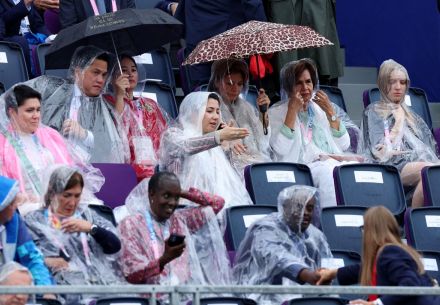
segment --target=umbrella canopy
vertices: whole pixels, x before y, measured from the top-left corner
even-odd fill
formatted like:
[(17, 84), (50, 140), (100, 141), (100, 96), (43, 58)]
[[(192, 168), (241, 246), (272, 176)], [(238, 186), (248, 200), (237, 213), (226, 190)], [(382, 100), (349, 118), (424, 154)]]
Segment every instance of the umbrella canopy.
[(76, 48), (80, 46), (93, 45), (110, 52), (115, 53), (115, 45), (118, 53), (123, 52), (129, 52), (135, 55), (143, 53), (157, 48), (171, 41), (177, 40), (182, 36), (183, 30), (183, 24), (173, 17), (166, 13), (158, 9), (147, 9), (143, 10), (135, 9), (125, 9), (97, 16), (92, 16), (82, 22), (62, 30), (57, 36), (46, 55), (46, 69), (55, 69), (68, 68), (70, 64), (70, 60)]
[(189, 55), (183, 64), (195, 64), (233, 57), (241, 58), (251, 55), (272, 53), (310, 47), (317, 47), (334, 44), (309, 27), (305, 26), (288, 25), (266, 22), (254, 21), (250, 21), (201, 42), (197, 46)]

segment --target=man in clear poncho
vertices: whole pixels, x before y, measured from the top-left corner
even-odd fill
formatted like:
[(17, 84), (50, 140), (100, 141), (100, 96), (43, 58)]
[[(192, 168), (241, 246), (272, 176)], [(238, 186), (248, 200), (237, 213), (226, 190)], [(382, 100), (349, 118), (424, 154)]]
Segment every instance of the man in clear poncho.
[[(33, 279), (32, 275), (29, 270), (25, 267), (15, 262), (7, 262), (0, 267), (0, 285), (5, 286), (31, 286), (33, 283)], [(2, 294), (0, 297), (0, 305), (25, 305), (30, 295), (22, 294)]]
[(322, 258), (331, 258), (332, 255), (324, 234), (311, 223), (315, 210), (319, 215), (319, 206), (317, 188), (306, 186), (296, 185), (284, 189), (278, 196), (278, 212), (270, 214), (255, 222), (249, 227), (237, 253), (233, 273), (234, 279), (237, 284), (248, 285), (282, 285), (285, 278), (299, 284), (316, 284), (320, 277), (317, 269), (321, 267)]
[(42, 122), (46, 125), (55, 129), (68, 139), (74, 150), (83, 153), (85, 160), (90, 153), (90, 162), (125, 163), (129, 161), (129, 153), (123, 133), (119, 132), (118, 125), (111, 106), (103, 100), (101, 94), (107, 83), (108, 75), (112, 67), (112, 60), (110, 54), (98, 48), (91, 46), (77, 48), (72, 58), (68, 80), (50, 76), (41, 76), (25, 83), (40, 92), (42, 96)]
[(439, 162), (436, 144), (431, 131), (422, 118), (418, 115), (407, 105), (406, 98), (410, 84), (409, 77), (406, 68), (391, 59), (383, 62), (380, 68), (377, 82), (380, 92), (380, 101), (375, 101), (364, 110), (362, 124), (363, 141), (361, 147), (361, 152), (374, 162), (396, 166), (399, 170), (404, 186), (413, 188), (412, 207), (420, 207), (424, 204), (421, 170), (425, 167)]
[(272, 127), (272, 133), (270, 142), (276, 161), (303, 163), (309, 166), (313, 175), (314, 185), (320, 189), (321, 207), (336, 206), (336, 201), (332, 172), (334, 167), (348, 162), (359, 161), (361, 157), (349, 153), (352, 139), (358, 138), (359, 128), (351, 121), (346, 113), (331, 101), (324, 91), (319, 90), (318, 75), (314, 63), (309, 59), (304, 59), (286, 64), (281, 71), (281, 91), (282, 101), (269, 108), (269, 115)]
[[(130, 194), (126, 202), (127, 208), (130, 214), (119, 224), (119, 228), (122, 242), (121, 265), (125, 276), (130, 283), (137, 284), (183, 285), (187, 284), (204, 285), (224, 285), (230, 283), (230, 276), (229, 263), (226, 250), (215, 214), (221, 210), (224, 204), (224, 198), (190, 187), (187, 191), (180, 188), (180, 183), (176, 175), (169, 172), (161, 172), (154, 175), (150, 180), (144, 179)], [(196, 206), (176, 210), (180, 196), (197, 204)], [(184, 236), (184, 240), (176, 244), (171, 244), (174, 235)]]
[[(245, 99), (249, 85), (249, 78), (248, 65), (242, 60), (234, 59), (218, 60), (212, 65), (211, 72), (211, 78), (208, 87), (208, 91), (214, 91), (220, 94), (222, 98), (222, 102), (220, 106), (222, 118), (226, 123), (232, 122), (233, 126), (245, 128), (249, 130), (249, 136), (245, 138), (234, 141), (229, 141), (227, 147), (222, 147), (229, 152), (229, 157), (232, 164), (241, 177), (243, 177), (244, 171), (244, 167), (250, 164), (271, 161), (269, 142), (270, 136), (270, 128), (267, 126), (267, 134), (264, 134), (262, 121), (258, 110), (249, 103)], [(257, 104), (261, 106), (269, 107), (270, 101), (262, 88), (260, 91), (257, 100)], [(266, 112), (265, 114), (267, 125), (269, 120)]]

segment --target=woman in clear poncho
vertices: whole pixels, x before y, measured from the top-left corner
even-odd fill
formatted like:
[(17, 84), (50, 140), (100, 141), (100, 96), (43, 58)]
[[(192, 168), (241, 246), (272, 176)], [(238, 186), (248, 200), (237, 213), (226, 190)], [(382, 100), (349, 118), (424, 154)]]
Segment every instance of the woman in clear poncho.
[[(247, 129), (228, 126), (221, 122), (220, 109), (220, 99), (217, 94), (208, 92), (194, 92), (185, 97), (180, 107), (179, 116), (175, 125), (168, 128), (164, 133), (161, 144), (161, 167), (176, 174), (179, 178), (183, 188), (196, 187), (221, 196), (225, 199), (225, 207), (236, 205), (253, 204), (239, 176), (232, 167), (220, 146), (222, 142), (246, 138), (249, 133)], [(219, 217), (222, 222), (223, 212)], [(222, 130), (218, 130), (221, 123)]]
[(143, 82), (138, 83), (140, 77), (141, 80), (145, 79), (145, 74), (137, 65), (133, 57), (126, 54), (119, 56), (122, 71), (122, 75), (117, 68), (113, 74), (112, 85), (114, 91), (113, 95), (106, 95), (105, 98), (115, 109), (120, 116), (120, 121), (127, 137), (130, 148), (131, 162), (135, 170), (139, 180), (143, 178), (152, 176), (157, 162), (157, 155), (159, 148), (161, 135), (165, 131), (168, 117), (165, 111), (159, 107), (158, 103), (151, 99), (142, 96), (134, 97), (133, 93), (136, 88), (143, 93), (143, 88), (136, 87), (143, 87)]
[(84, 160), (103, 163), (129, 163), (129, 149), (124, 132), (118, 129), (117, 119), (112, 108), (102, 97), (102, 93), (108, 82), (108, 74), (112, 71), (113, 61), (110, 54), (93, 46), (85, 46), (77, 48), (72, 58), (67, 79), (62, 79), (51, 76), (40, 76), (25, 83), (40, 92), (42, 96), (42, 122), (55, 129), (66, 138), (73, 151), (77, 154), (81, 154)]
[[(223, 120), (228, 123), (232, 122), (233, 126), (245, 128), (249, 129), (249, 136), (241, 140), (232, 141), (225, 145), (224, 149), (229, 152), (229, 157), (233, 166), (242, 178), (244, 173), (244, 167), (250, 164), (271, 161), (269, 142), (270, 136), (270, 128), (268, 126), (266, 135), (264, 134), (262, 120), (259, 118), (261, 115), (258, 110), (245, 100), (245, 98), (249, 84), (249, 77), (248, 66), (243, 60), (233, 59), (216, 61), (212, 66), (211, 73), (211, 78), (208, 87), (208, 91), (214, 91), (220, 94), (223, 102), (220, 107)], [(258, 105), (264, 106), (268, 109), (270, 101), (262, 88), (260, 91), (257, 100)], [(266, 111), (266, 123), (269, 124)]]
[[(116, 229), (110, 222), (99, 215), (85, 204), (81, 204), (81, 194), (84, 184), (82, 176), (73, 167), (62, 166), (55, 169), (51, 175), (48, 183), (44, 208), (30, 213), (25, 216), (25, 221), (37, 245), (45, 257), (45, 262), (51, 271), (57, 283), (65, 285), (102, 284), (102, 285), (121, 284), (125, 282), (120, 270), (115, 262), (115, 254), (121, 249), (121, 243), (116, 233)], [(67, 295), (67, 304), (77, 304), (78, 296), (72, 295)]]
[(351, 142), (349, 131), (356, 137), (360, 129), (351, 121), (346, 113), (336, 105), (331, 102), (325, 92), (319, 89), (318, 78), (315, 65), (309, 58), (285, 64), (281, 72), (281, 91), (282, 101), (269, 108), (269, 115), (272, 127), (272, 132), (270, 143), (275, 156), (275, 160), (280, 161), (306, 164), (310, 167), (315, 185), (320, 189), (321, 207), (335, 206), (336, 202), (332, 172), (334, 167), (349, 162), (361, 160), (360, 156), (349, 154)]
[[(221, 210), (224, 204), (224, 199), (192, 187), (187, 190), (181, 189), (179, 180), (175, 174), (168, 172), (159, 172), (150, 179), (145, 179), (132, 191), (127, 199), (126, 203), (130, 216), (126, 217), (119, 225), (122, 243), (121, 264), (125, 276), (130, 283), (139, 284), (184, 285), (188, 284), (201, 285), (215, 285), (228, 284), (230, 280), (229, 263), (226, 250), (215, 214)], [(196, 206), (176, 210), (180, 198), (184, 198), (197, 204)], [(184, 240), (174, 245), (170, 243), (171, 237), (176, 235), (184, 236)]]
[[(272, 213), (255, 222), (249, 227), (236, 255), (235, 264), (233, 270), (234, 279), (238, 285), (280, 285), (284, 283), (283, 277), (294, 283), (301, 284), (307, 283), (314, 284), (320, 279), (317, 271), (321, 266), (322, 258), (331, 258), (332, 256), (329, 246), (323, 233), (312, 224), (313, 214), (319, 215), (319, 206), (317, 189), (312, 187), (296, 185), (284, 189), (278, 196), (278, 212)], [(271, 301), (281, 304), (280, 300), (276, 299)]]
[(404, 186), (413, 188), (412, 207), (420, 207), (424, 204), (421, 170), (425, 167), (439, 162), (436, 144), (431, 131), (422, 118), (415, 113), (406, 105), (405, 100), (410, 84), (409, 77), (407, 71), (403, 66), (392, 60), (386, 60), (381, 65), (378, 77), (378, 85), (381, 97), (380, 101), (372, 103), (364, 110), (362, 123), (363, 139), (362, 152), (374, 162), (396, 166), (399, 170)]
[[(38, 209), (44, 195), (43, 182), (47, 168), (55, 164), (77, 164), (81, 167), (81, 171), (86, 174), (89, 181), (94, 180), (98, 190), (104, 180), (98, 171), (91, 166), (83, 162), (80, 156), (72, 154), (64, 140), (57, 131), (42, 124), (40, 120), (40, 107), (41, 94), (26, 85), (16, 85), (0, 97), (0, 174), (19, 180), (20, 189), (23, 199), (18, 208), (23, 215), (32, 210)], [(88, 192), (87, 200), (95, 200), (91, 192)], [(92, 192), (97, 190), (88, 188)]]

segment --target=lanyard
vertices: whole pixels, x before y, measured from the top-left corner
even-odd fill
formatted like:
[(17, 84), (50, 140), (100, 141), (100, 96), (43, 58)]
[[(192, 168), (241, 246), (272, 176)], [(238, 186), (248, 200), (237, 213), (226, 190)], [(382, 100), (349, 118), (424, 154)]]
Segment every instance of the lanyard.
[(306, 144), (308, 144), (312, 141), (313, 135), (313, 128), (314, 112), (311, 106), (309, 105), (307, 109), (308, 114), (307, 127), (307, 132), (305, 129), (304, 124), (302, 121), (301, 124), (300, 124), (302, 132), (306, 139), (307, 139)]
[[(97, 6), (96, 1), (98, 0), (90, 0), (91, 6), (92, 4), (92, 8), (94, 12), (94, 14), (95, 16), (100, 15)], [(112, 0), (112, 12), (116, 12), (117, 10), (116, 1), (114, 0)]]
[[(159, 248), (159, 243), (154, 227), (153, 221), (151, 215), (149, 211), (146, 211), (145, 216), (148, 231), (149, 231), (150, 238), (152, 242), (152, 246), (154, 254), (154, 259), (159, 259), (161, 254), (160, 255)], [(164, 231), (162, 235), (163, 240), (165, 240), (169, 234), (169, 230), (170, 229), (165, 226)]]

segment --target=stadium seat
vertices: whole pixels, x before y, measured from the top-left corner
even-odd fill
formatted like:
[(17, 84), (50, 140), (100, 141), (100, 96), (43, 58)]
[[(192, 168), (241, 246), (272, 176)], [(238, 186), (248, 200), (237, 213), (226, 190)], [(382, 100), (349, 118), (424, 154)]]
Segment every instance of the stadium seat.
[(29, 79), (24, 55), (20, 45), (10, 42), (0, 41), (0, 78), (6, 90), (18, 83), (26, 81)]
[(433, 251), (440, 252), (440, 207), (421, 207), (423, 208), (409, 209), (405, 212), (404, 225), (406, 235), (408, 243), (416, 249), (420, 251)]
[(354, 206), (338, 206), (336, 207), (331, 207), (323, 208), (321, 212), (321, 222), (322, 230), (326, 237), (330, 247), (333, 250), (342, 250), (361, 254), (362, 242), (362, 237), (361, 226), (363, 226), (363, 216), (367, 209), (366, 207)]
[(162, 83), (168, 84), (173, 90), (175, 93), (176, 87), (170, 56), (164, 48), (160, 48), (144, 54), (135, 57), (136, 63), (142, 67), (145, 71), (139, 70), (139, 79), (146, 79), (155, 80)]
[(117, 225), (115, 217), (113, 213), (113, 211), (111, 207), (105, 205), (89, 204), (88, 207), (104, 218), (109, 221), (116, 227)]
[[(242, 298), (230, 297), (212, 297), (208, 298), (201, 298), (200, 300), (200, 304), (203, 305), (209, 305), (213, 304), (224, 305), (258, 305), (256, 304), (258, 303), (251, 299)], [(186, 304), (188, 305), (192, 305), (191, 301)]]
[(283, 162), (270, 162), (266, 163), (259, 163), (246, 166), (244, 173), (246, 187), (251, 198), (254, 204), (272, 205), (277, 206), (277, 198), (280, 191), (289, 186), (297, 184), (313, 186), (311, 171), (306, 165), (302, 164)]
[(324, 91), (327, 95), (329, 97), (330, 101), (334, 103), (341, 108), (346, 112), (347, 112), (345, 101), (343, 95), (342, 90), (337, 87), (330, 86), (320, 85), (320, 89)]
[(38, 62), (36, 63), (42, 75), (56, 76), (62, 78), (66, 78), (68, 73), (68, 69), (50, 69), (46, 70), (45, 67), (45, 56), (51, 44), (47, 43), (42, 44), (38, 45), (36, 50), (37, 54)]
[(150, 98), (156, 101), (160, 106), (170, 117), (170, 118), (174, 119), (177, 117), (178, 111), (174, 93), (171, 87), (167, 84), (155, 81), (149, 80), (145, 81), (145, 85), (143, 89), (142, 96)]
[(286, 305), (343, 305), (348, 304), (348, 300), (346, 299), (335, 297), (301, 297), (303, 298), (299, 298), (293, 299), (287, 302)]
[(334, 179), (336, 195), (338, 205), (362, 206), (367, 207), (381, 205), (385, 206), (395, 215), (401, 215), (404, 211), (406, 207), (405, 194), (398, 170), (394, 166), (374, 164), (345, 164), (334, 169)]
[(102, 173), (105, 178), (105, 182), (100, 191), (96, 195), (97, 198), (102, 200), (106, 206), (113, 208), (124, 204), (126, 198), (134, 187), (137, 185), (137, 180), (135, 172), (131, 165), (127, 164), (105, 163), (94, 163), (93, 166), (101, 170)]
[[(423, 118), (430, 129), (432, 129), (432, 122), (428, 103), (428, 99), (426, 94), (424, 90), (420, 88), (410, 87), (405, 102), (410, 108), (422, 118)], [(375, 102), (380, 100), (380, 93), (378, 88), (372, 88), (364, 91), (363, 96), (364, 107), (367, 107), (370, 103)]]
[(255, 221), (273, 212), (277, 212), (277, 208), (274, 206), (252, 205), (248, 205), (244, 206), (235, 206), (231, 207), (226, 210), (226, 222), (227, 222), (225, 234), (225, 242), (228, 251), (232, 262), (235, 255), (235, 251), (239, 249), (238, 248), (246, 233), (248, 227)]
[[(254, 85), (250, 85), (248, 89), (247, 95), (245, 99), (247, 101), (252, 105), (255, 107), (257, 107), (257, 102), (256, 102), (258, 95), (258, 90)], [(199, 86), (196, 90), (201, 91), (207, 91), (208, 87), (208, 85), (206, 84)]]
[[(108, 298), (100, 298), (96, 301), (95, 305), (115, 305), (119, 304), (124, 305), (149, 305), (149, 299), (145, 298), (137, 297), (110, 297)], [(159, 304), (159, 302), (156, 303)]]
[(431, 278), (436, 279), (440, 284), (440, 274), (439, 270), (440, 266), (440, 252), (428, 251), (419, 251), (419, 252), (422, 256), (423, 264), (424, 262), (424, 267), (426, 272)]
[(440, 206), (440, 188), (437, 188), (439, 184), (440, 178), (440, 165), (432, 166), (423, 168), (422, 173), (421, 171), (424, 196), (425, 206)]

